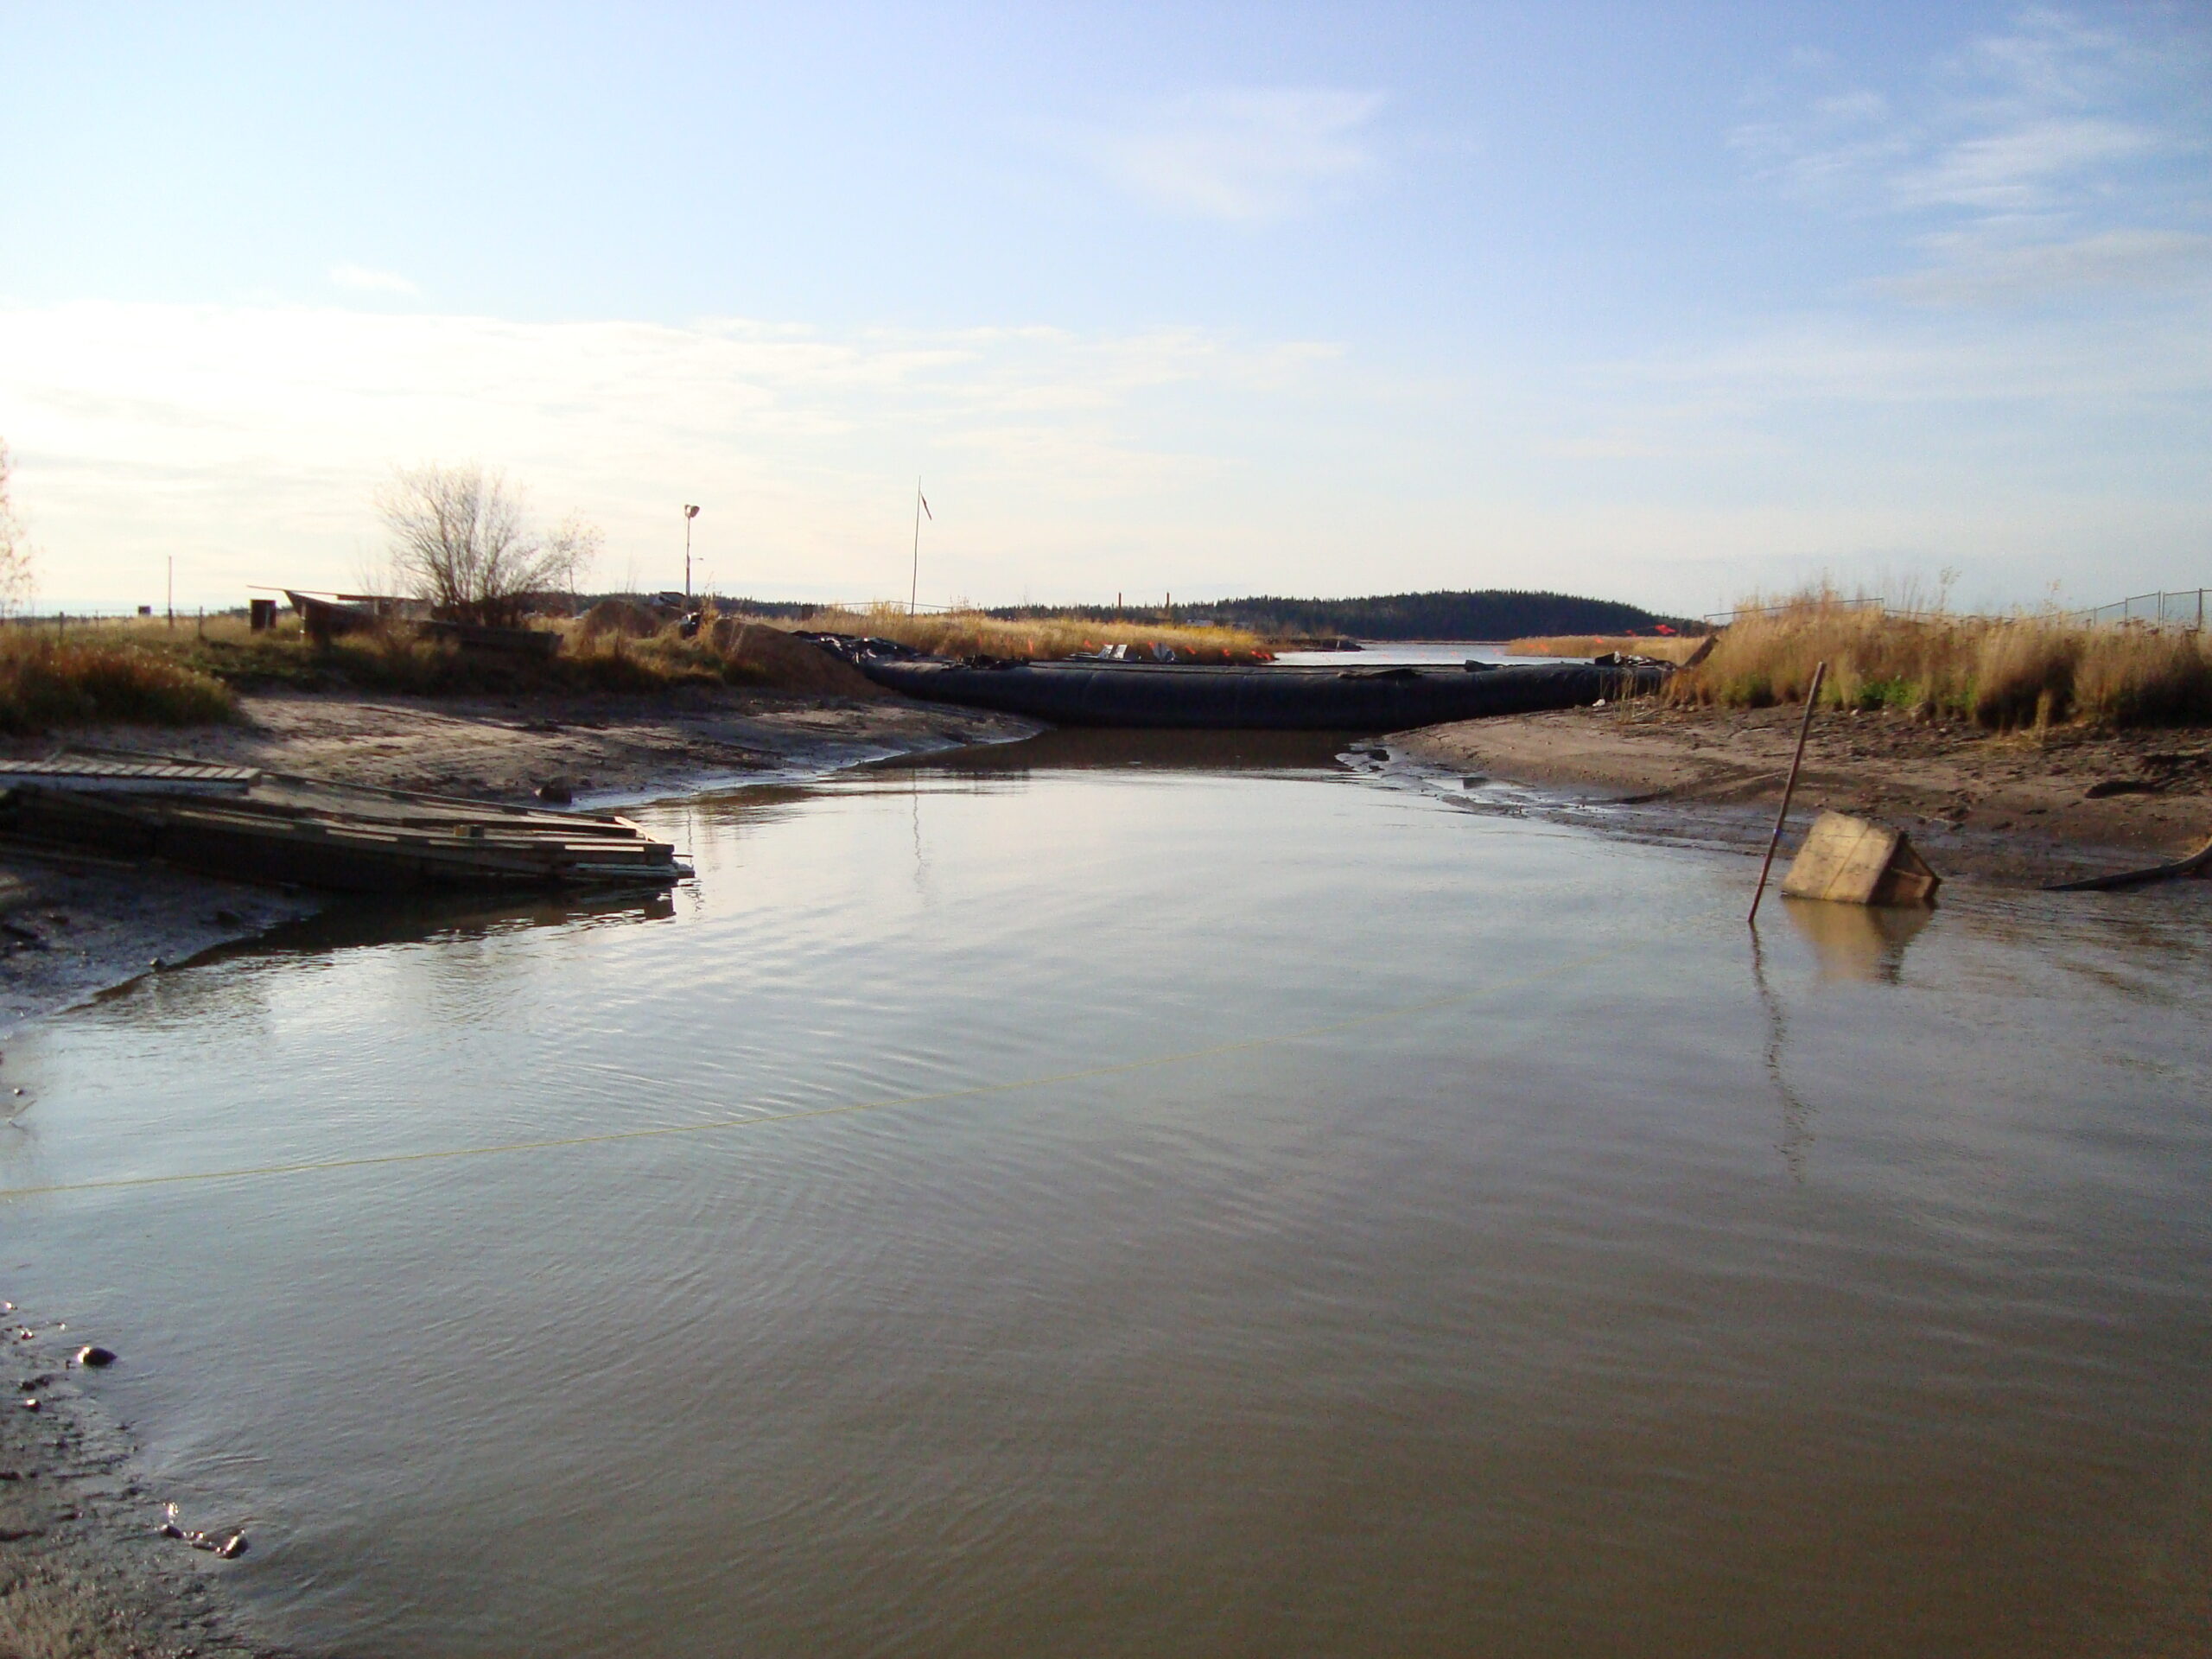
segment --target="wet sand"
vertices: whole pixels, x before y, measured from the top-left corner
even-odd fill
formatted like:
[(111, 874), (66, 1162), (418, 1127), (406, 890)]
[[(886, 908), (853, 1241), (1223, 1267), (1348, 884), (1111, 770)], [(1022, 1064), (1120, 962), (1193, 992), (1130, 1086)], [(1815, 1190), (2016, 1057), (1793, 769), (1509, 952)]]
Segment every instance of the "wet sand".
[[(2004, 737), (1885, 713), (1819, 713), (1814, 719), (1792, 816), (1801, 826), (1824, 806), (1904, 827), (1943, 875), (2023, 887), (2154, 864), (2199, 847), (2212, 832), (2212, 734), (2197, 729), (2099, 733), (2069, 728)], [(1590, 804), (1605, 803), (1634, 833), (1732, 846), (1764, 846), (1796, 741), (1802, 709), (1730, 710), (1644, 709), (1630, 705), (1459, 722), (1395, 735), (1391, 748), (1423, 766), (1537, 786)]]
[[(238, 724), (185, 730), (110, 727), (4, 743), (10, 755), (46, 753), (65, 743), (188, 756), (340, 782), (508, 802), (529, 801), (542, 784), (563, 784), (581, 807), (607, 807), (785, 774), (816, 774), (867, 760), (1026, 736), (1037, 728), (1016, 718), (888, 698), (868, 701), (698, 689), (668, 696), (514, 699), (368, 698), (327, 694), (246, 696)], [(0, 873), (23, 884), (0, 908), (0, 1040), (16, 1024), (68, 1007), (109, 988), (314, 912), (323, 902), (315, 895), (237, 886), (181, 872), (82, 857), (31, 856), (0, 849)]]
[[(280, 1655), (285, 1650), (243, 1635), (220, 1582), (229, 1563), (159, 1531), (163, 1509), (161, 1493), (147, 1490), (132, 1471), (133, 1448), (125, 1427), (98, 1399), (99, 1373), (76, 1366), (73, 1356), (96, 1335), (35, 1322), (27, 1311), (10, 1306), (0, 1335), (0, 1653), (16, 1659), (108, 1659), (110, 1656)], [(206, 1527), (234, 1518), (181, 1516), (184, 1527)]]

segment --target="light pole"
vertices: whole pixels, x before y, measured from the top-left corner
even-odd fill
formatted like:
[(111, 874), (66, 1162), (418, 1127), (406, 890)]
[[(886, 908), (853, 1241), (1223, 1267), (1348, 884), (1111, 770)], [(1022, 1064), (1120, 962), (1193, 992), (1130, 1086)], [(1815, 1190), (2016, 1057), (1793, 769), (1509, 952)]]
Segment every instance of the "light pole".
[(696, 505), (685, 505), (683, 509), (685, 521), (685, 599), (688, 610), (691, 596), (692, 578), (691, 524), (702, 509)]

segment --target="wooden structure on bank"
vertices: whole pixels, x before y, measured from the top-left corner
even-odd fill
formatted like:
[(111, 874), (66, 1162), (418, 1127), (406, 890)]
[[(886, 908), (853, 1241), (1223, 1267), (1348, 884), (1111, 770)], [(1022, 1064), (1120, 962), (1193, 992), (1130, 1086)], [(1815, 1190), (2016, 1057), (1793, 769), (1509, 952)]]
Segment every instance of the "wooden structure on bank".
[(26, 762), (0, 762), (0, 835), (51, 851), (162, 862), (238, 881), (364, 893), (670, 885), (690, 874), (669, 843), (654, 839), (627, 817), (567, 813), (346, 785), (157, 756), (79, 754)]
[(1903, 831), (1830, 810), (1821, 813), (1783, 879), (1783, 895), (1879, 906), (1931, 906), (1942, 880), (1913, 849)]

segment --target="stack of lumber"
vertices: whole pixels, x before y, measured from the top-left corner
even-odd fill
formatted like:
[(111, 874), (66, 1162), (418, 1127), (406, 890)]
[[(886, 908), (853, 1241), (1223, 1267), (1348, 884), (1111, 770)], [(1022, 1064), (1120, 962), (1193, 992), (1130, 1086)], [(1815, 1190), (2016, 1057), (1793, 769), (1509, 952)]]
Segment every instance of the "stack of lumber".
[(0, 763), (0, 835), (53, 850), (166, 862), (232, 880), (351, 892), (670, 884), (690, 874), (670, 843), (656, 841), (626, 817), (563, 813), (327, 783), (158, 757), (64, 756), (44, 761)]

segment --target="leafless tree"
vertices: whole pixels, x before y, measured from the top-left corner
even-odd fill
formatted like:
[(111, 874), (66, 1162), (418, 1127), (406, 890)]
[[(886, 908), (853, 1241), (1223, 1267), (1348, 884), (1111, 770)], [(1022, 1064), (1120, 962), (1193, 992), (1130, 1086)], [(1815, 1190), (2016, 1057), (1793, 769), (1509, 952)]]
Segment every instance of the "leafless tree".
[(549, 533), (536, 531), (529, 524), (520, 489), (509, 485), (502, 473), (469, 463), (396, 470), (392, 480), (376, 498), (378, 512), (391, 534), (393, 565), (416, 594), (453, 620), (498, 626), (516, 622), (526, 595), (567, 588), (601, 549), (598, 530), (573, 516)]
[(0, 441), (0, 617), (11, 613), (29, 602), (35, 589), (34, 550), (14, 513), (10, 492), (11, 462), (4, 441)]

